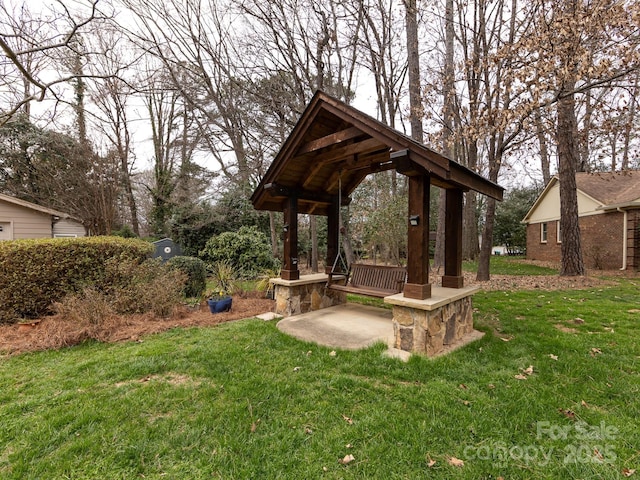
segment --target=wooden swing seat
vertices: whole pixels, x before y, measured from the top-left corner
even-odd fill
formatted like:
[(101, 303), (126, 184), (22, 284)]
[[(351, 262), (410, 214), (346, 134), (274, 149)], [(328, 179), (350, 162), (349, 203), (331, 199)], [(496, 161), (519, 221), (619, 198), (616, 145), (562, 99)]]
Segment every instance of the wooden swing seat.
[(401, 267), (361, 264), (352, 264), (344, 277), (344, 284), (333, 283), (333, 276), (342, 274), (329, 274), (329, 280), (326, 287), (334, 290), (361, 295), (381, 298), (402, 292), (406, 281), (406, 269)]

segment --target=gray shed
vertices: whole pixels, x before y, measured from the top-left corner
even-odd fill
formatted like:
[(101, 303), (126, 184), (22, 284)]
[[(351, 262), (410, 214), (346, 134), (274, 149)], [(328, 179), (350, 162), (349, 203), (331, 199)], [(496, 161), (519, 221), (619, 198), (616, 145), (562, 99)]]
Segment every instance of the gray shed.
[(161, 257), (164, 262), (171, 258), (182, 255), (181, 247), (177, 244), (173, 242), (170, 238), (165, 238), (160, 240), (153, 242), (154, 246), (154, 251), (153, 258)]

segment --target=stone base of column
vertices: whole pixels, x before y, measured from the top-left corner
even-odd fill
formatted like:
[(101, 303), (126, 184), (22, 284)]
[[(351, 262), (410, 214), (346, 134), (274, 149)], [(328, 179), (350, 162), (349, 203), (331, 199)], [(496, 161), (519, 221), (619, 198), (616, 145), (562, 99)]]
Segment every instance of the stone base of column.
[(327, 275), (323, 274), (315, 274), (313, 275), (303, 275), (300, 279), (294, 280), (285, 280), (281, 278), (275, 278), (269, 281), (275, 286), (276, 314), (286, 317), (317, 310), (332, 306), (346, 303), (346, 293), (333, 290), (326, 288), (327, 279)]
[(434, 287), (430, 299), (418, 300), (407, 298), (401, 294), (385, 297), (384, 302), (393, 305), (394, 348), (430, 357), (444, 353), (454, 347), (478, 338), (478, 333), (473, 330), (472, 295), (480, 289), (476, 287), (469, 287), (462, 289), (457, 289)]
[(427, 299), (431, 297), (431, 284), (416, 284), (406, 283), (404, 287), (403, 292), (404, 297), (413, 299), (422, 300)]
[(281, 278), (284, 280), (297, 280), (300, 278), (300, 274), (299, 270), (283, 270), (285, 269), (281, 270)]
[(463, 288), (464, 284), (464, 276), (457, 276), (443, 275), (442, 278), (442, 287), (449, 288), (457, 288), (455, 289)]

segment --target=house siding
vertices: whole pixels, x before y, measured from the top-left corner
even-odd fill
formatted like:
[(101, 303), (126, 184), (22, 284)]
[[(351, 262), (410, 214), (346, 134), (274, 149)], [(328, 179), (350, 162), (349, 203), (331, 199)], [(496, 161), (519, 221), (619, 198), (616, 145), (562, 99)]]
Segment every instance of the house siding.
[[(604, 214), (579, 217), (583, 258), (586, 268), (619, 269), (622, 265), (623, 229), (624, 215), (620, 212), (613, 212)], [(527, 225), (527, 258), (535, 260), (549, 261), (559, 263), (561, 259), (561, 244), (557, 242), (557, 221), (548, 221), (548, 240), (546, 244), (540, 241), (540, 235), (541, 223), (531, 223)]]
[(85, 228), (82, 224), (74, 220), (70, 219), (61, 219), (53, 224), (53, 235), (56, 236), (58, 235), (63, 236), (73, 236), (82, 237), (86, 236)]
[(42, 238), (48, 238), (52, 237), (52, 228), (51, 215), (45, 213), (32, 210), (23, 206), (11, 204), (7, 202), (0, 201), (0, 222), (12, 222), (13, 239)]

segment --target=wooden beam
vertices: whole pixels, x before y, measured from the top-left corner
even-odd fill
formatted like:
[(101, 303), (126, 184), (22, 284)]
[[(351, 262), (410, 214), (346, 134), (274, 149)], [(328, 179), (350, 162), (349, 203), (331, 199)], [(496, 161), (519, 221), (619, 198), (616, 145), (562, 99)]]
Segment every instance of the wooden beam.
[(442, 286), (450, 288), (462, 288), (464, 284), (462, 270), (462, 238), (463, 216), (463, 192), (459, 189), (448, 189), (446, 192), (445, 245), (445, 256), (444, 275), (442, 278)]
[[(316, 152), (311, 158), (310, 156), (311, 161), (318, 161), (327, 164), (343, 160), (347, 157), (357, 154), (374, 151), (386, 147), (381, 141), (373, 138), (369, 138), (362, 141), (343, 146), (336, 149), (325, 152)], [(295, 160), (300, 157), (297, 157), (292, 160)]]
[[(292, 188), (272, 183), (264, 185), (264, 190), (270, 193), (274, 197), (280, 197), (284, 199), (294, 197), (305, 202), (316, 203), (326, 206), (332, 204), (334, 201), (334, 196), (328, 193), (311, 191), (302, 189)], [(343, 197), (342, 204), (344, 206), (349, 205), (351, 198), (347, 197)]]
[(356, 127), (351, 127), (331, 134), (306, 143), (300, 146), (295, 155), (297, 156), (316, 151), (327, 147), (332, 146), (365, 134), (361, 130)]
[(504, 188), (460, 165), (453, 162), (452, 163), (449, 179), (456, 184), (466, 188), (464, 189), (471, 189), (500, 201), (503, 199)]
[(314, 179), (315, 175), (317, 175), (325, 166), (324, 162), (318, 161), (310, 168), (305, 178), (302, 182), (302, 188), (308, 188), (310, 184)]
[(405, 297), (423, 300), (431, 297), (431, 285), (429, 281), (429, 202), (430, 178), (427, 174), (423, 176), (409, 176), (409, 182), (408, 217), (407, 260), (407, 282), (403, 292)]

